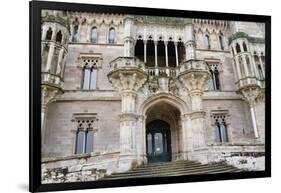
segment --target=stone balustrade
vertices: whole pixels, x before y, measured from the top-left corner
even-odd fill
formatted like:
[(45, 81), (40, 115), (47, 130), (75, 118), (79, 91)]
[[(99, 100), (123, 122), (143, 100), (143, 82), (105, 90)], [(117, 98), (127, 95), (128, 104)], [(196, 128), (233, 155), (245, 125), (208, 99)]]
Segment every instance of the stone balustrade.
[(143, 62), (137, 58), (135, 57), (119, 57), (110, 62), (110, 71), (112, 71), (120, 69), (136, 69), (145, 70), (145, 66)]

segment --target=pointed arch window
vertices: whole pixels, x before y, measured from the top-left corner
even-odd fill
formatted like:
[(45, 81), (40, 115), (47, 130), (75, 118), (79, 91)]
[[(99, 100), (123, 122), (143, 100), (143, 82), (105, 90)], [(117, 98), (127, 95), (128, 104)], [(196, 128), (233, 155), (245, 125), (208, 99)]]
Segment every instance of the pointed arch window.
[[(91, 65), (87, 62), (85, 62), (83, 69), (82, 83), (81, 88), (85, 90), (92, 90), (97, 88), (97, 67), (96, 63), (94, 63)], [(90, 63), (90, 60), (89, 61)]]
[(210, 40), (209, 34), (208, 36), (206, 33), (205, 38), (205, 42), (207, 49), (211, 49)]
[(89, 153), (93, 152), (94, 140), (94, 131), (93, 126), (94, 120), (86, 120), (82, 119), (84, 120), (77, 120), (78, 124), (78, 127), (76, 133), (75, 150), (75, 154), (80, 154)]
[(110, 44), (116, 43), (115, 42), (115, 30), (113, 27), (109, 29), (109, 36), (108, 40)]
[(252, 67), (251, 69), (251, 64), (249, 56), (246, 56), (246, 60), (248, 72), (249, 72), (249, 76), (253, 76)]
[(57, 42), (61, 43), (62, 39), (62, 32), (60, 30), (56, 35), (56, 42)]
[(218, 68), (218, 64), (209, 64), (209, 70), (211, 75), (211, 79), (210, 79), (208, 84), (209, 90), (219, 90), (221, 89), (220, 86), (221, 88), (220, 83), (220, 77)]
[(248, 51), (247, 46), (245, 42), (243, 42), (242, 46), (243, 44), (243, 48), (244, 52), (247, 52)]
[(53, 33), (51, 28), (49, 28), (46, 35), (46, 40), (51, 40), (52, 38), (52, 33)]
[(236, 53), (240, 53), (241, 51), (241, 50), (240, 46), (237, 42), (235, 47), (236, 49)]
[(73, 33), (72, 42), (78, 42), (78, 32), (79, 26), (77, 25), (75, 25), (73, 29)]
[(226, 120), (226, 114), (219, 114), (217, 115), (213, 115), (213, 118), (214, 124), (213, 124), (215, 128), (215, 142), (220, 143), (224, 143), (229, 142), (228, 132)]
[(219, 37), (219, 41), (221, 50), (224, 50), (224, 47), (222, 33)]
[(98, 36), (97, 35), (97, 27), (93, 27), (91, 30), (91, 42), (93, 43), (97, 43)]

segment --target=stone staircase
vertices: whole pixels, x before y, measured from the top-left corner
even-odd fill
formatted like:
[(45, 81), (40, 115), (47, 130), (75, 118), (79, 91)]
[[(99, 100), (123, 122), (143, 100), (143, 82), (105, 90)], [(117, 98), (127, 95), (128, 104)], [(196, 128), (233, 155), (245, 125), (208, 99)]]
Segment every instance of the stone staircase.
[(115, 173), (111, 175), (107, 176), (100, 180), (111, 180), (120, 179), (137, 178), (154, 177), (177, 176), (189, 175), (204, 174), (229, 173), (238, 172), (243, 171), (232, 166), (222, 163), (202, 164), (198, 162), (192, 161), (180, 160), (182, 161), (163, 162), (153, 163), (141, 166), (124, 173)]

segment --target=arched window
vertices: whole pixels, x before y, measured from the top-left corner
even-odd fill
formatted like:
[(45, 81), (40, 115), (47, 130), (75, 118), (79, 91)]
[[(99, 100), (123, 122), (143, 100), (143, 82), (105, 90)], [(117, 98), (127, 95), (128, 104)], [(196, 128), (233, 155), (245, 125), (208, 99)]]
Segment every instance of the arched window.
[(46, 35), (46, 40), (51, 40), (52, 38), (52, 30), (53, 29), (49, 28)]
[(211, 49), (210, 40), (209, 35), (205, 35), (205, 44), (207, 48), (207, 49)]
[(209, 70), (211, 75), (211, 79), (209, 81), (208, 86), (209, 90), (220, 90), (220, 83), (219, 72), (217, 68), (217, 65), (216, 64), (214, 65), (209, 66)]
[(97, 28), (95, 27), (94, 26), (91, 30), (91, 42), (93, 43), (97, 43)]
[[(93, 130), (92, 125), (90, 124), (87, 125), (83, 123), (81, 123), (78, 128), (76, 134), (76, 141), (75, 154), (78, 154), (89, 153), (93, 152), (94, 133)], [(88, 128), (83, 128), (86, 127)]]
[(237, 42), (235, 47), (236, 49), (236, 53), (240, 53), (241, 51), (240, 46)]
[(247, 47), (245, 42), (243, 42), (242, 46), (243, 44), (243, 48), (244, 52), (247, 52)]
[(82, 89), (86, 89), (84, 90), (91, 89), (96, 89), (97, 85), (97, 67), (95, 63), (91, 66), (86, 62), (83, 68), (82, 84), (81, 85)]
[(110, 44), (113, 44), (115, 41), (115, 29), (114, 28), (110, 28), (109, 31), (109, 36), (108, 40)]
[(56, 35), (56, 42), (57, 42), (61, 43), (62, 39), (62, 32), (60, 30)]
[(77, 42), (78, 40), (78, 27), (79, 29), (78, 25), (75, 25), (73, 29), (73, 33), (72, 42)]
[(215, 122), (214, 124), (215, 126), (215, 141), (219, 143), (222, 143), (230, 141), (228, 139), (227, 125), (225, 119), (226, 115), (217, 115), (213, 117)]
[(220, 46), (221, 50), (224, 50), (223, 39), (221, 34), (219, 37)]
[(85, 133), (83, 129), (84, 128), (78, 128), (77, 132), (76, 133), (76, 143), (75, 154), (80, 154), (84, 153), (84, 145)]

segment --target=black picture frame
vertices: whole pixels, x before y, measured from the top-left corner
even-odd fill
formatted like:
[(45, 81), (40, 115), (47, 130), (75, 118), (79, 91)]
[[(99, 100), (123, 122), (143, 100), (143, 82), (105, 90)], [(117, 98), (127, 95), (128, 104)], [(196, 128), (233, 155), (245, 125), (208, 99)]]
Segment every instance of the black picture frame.
[[(70, 190), (117, 187), (132, 186), (159, 184), (207, 181), (222, 180), (271, 177), (271, 16), (261, 15), (236, 14), (230, 13), (222, 13), (194, 11), (163, 9), (116, 6), (111, 6), (87, 4), (38, 1), (31, 1), (29, 4), (30, 37), (29, 35), (30, 45), (30, 67), (30, 77), (29, 81), (30, 87), (30, 94), (29, 103), (30, 111), (29, 120), (30, 126), (29, 135), (30, 139), (29, 150), (29, 192), (36, 192)], [(191, 176), (180, 176), (160, 178), (129, 179), (109, 181), (79, 182), (71, 183), (49, 184), (41, 184), (41, 134), (40, 125), (41, 115), (40, 111), (41, 99), (41, 56), (40, 52), (41, 42), (41, 21), (40, 17), (42, 9), (61, 10), (84, 11), (90, 11), (120, 13), (159, 16), (186, 17), (210, 19), (261, 22), (265, 23), (265, 46), (266, 76), (265, 99), (266, 105), (265, 109), (266, 121), (265, 148), (265, 171), (259, 171), (232, 173), (210, 174)]]

